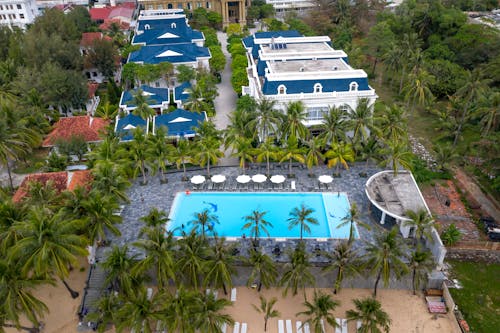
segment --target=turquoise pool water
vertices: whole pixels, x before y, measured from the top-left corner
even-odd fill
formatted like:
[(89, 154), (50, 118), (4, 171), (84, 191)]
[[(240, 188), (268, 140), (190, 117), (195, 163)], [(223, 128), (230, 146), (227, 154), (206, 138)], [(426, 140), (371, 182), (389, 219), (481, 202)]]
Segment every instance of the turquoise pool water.
[(189, 232), (193, 227), (189, 222), (194, 219), (193, 215), (206, 209), (218, 217), (219, 223), (213, 226), (218, 236), (231, 237), (240, 237), (244, 234), (249, 237), (249, 230), (241, 230), (244, 223), (243, 217), (251, 214), (253, 210), (266, 211), (264, 219), (274, 225), (268, 229), (271, 238), (300, 238), (300, 231), (299, 227), (289, 230), (287, 220), (292, 209), (299, 206), (303, 203), (308, 207), (314, 209), (312, 216), (318, 220), (319, 225), (310, 225), (311, 233), (305, 233), (303, 238), (327, 238), (344, 239), (349, 237), (349, 225), (337, 229), (343, 217), (347, 215), (350, 206), (346, 195), (334, 193), (292, 193), (254, 192), (250, 193), (232, 192), (196, 192), (187, 194), (183, 192), (178, 192), (175, 198), (170, 213), (170, 221), (167, 226), (167, 230), (173, 230), (175, 236), (182, 236), (182, 231)]

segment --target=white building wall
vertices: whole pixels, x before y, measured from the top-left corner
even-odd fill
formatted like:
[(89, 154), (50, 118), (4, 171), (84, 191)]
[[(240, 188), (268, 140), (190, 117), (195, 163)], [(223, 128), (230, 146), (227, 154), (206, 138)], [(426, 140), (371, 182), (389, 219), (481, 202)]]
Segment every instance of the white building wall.
[(25, 29), (27, 25), (32, 23), (39, 14), (37, 6), (35, 0), (0, 0), (0, 25), (6, 25), (12, 27), (17, 27)]

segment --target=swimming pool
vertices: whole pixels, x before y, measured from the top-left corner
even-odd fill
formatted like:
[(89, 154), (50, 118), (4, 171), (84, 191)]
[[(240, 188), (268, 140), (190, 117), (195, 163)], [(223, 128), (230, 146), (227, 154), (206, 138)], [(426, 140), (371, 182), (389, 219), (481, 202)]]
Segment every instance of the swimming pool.
[(295, 192), (291, 193), (257, 192), (246, 193), (236, 192), (196, 192), (192, 193), (178, 192), (173, 202), (169, 217), (170, 221), (167, 225), (167, 230), (173, 230), (175, 236), (181, 236), (183, 231), (188, 232), (194, 227), (189, 223), (194, 219), (193, 215), (206, 209), (218, 217), (219, 223), (213, 226), (218, 236), (241, 238), (245, 234), (249, 237), (249, 230), (241, 230), (245, 222), (242, 217), (249, 215), (255, 210), (266, 211), (264, 219), (274, 225), (267, 228), (271, 238), (300, 238), (300, 230), (298, 226), (290, 230), (288, 228), (288, 222), (289, 214), (294, 208), (304, 204), (309, 208), (315, 209), (312, 215), (318, 220), (319, 225), (310, 225), (311, 233), (304, 233), (304, 238), (327, 238), (344, 239), (349, 237), (349, 225), (337, 228), (343, 217), (347, 215), (350, 206), (346, 193), (305, 193)]

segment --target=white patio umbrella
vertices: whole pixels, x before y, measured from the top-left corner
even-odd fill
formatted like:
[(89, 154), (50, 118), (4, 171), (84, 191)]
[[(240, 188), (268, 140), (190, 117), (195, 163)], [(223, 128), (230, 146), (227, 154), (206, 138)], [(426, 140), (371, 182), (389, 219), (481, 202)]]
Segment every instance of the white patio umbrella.
[(253, 176), (252, 177), (252, 181), (256, 183), (262, 183), (266, 181), (267, 179), (267, 177), (265, 175), (261, 174), (257, 174)]
[(226, 180), (226, 176), (218, 174), (216, 175), (215, 175), (211, 177), (211, 181), (214, 183), (222, 183)]
[(318, 181), (321, 183), (326, 184), (332, 183), (333, 181), (333, 177), (332, 177), (328, 175), (322, 175), (318, 177)]
[(202, 184), (206, 180), (204, 176), (202, 175), (196, 175), (191, 178), (191, 183), (198, 185), (198, 184)]
[(251, 178), (247, 175), (241, 175), (237, 177), (236, 180), (239, 183), (245, 184), (249, 182), (250, 182)]
[(285, 181), (285, 177), (282, 175), (273, 175), (270, 179), (271, 182), (277, 184), (283, 183)]

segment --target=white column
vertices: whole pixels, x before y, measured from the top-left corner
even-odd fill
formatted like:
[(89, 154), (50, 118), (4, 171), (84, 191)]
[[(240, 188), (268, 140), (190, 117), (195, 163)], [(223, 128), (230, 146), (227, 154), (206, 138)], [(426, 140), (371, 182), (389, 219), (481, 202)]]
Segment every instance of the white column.
[(380, 220), (380, 224), (383, 224), (381, 225), (385, 224), (385, 221), (386, 213), (382, 211), (382, 215)]

